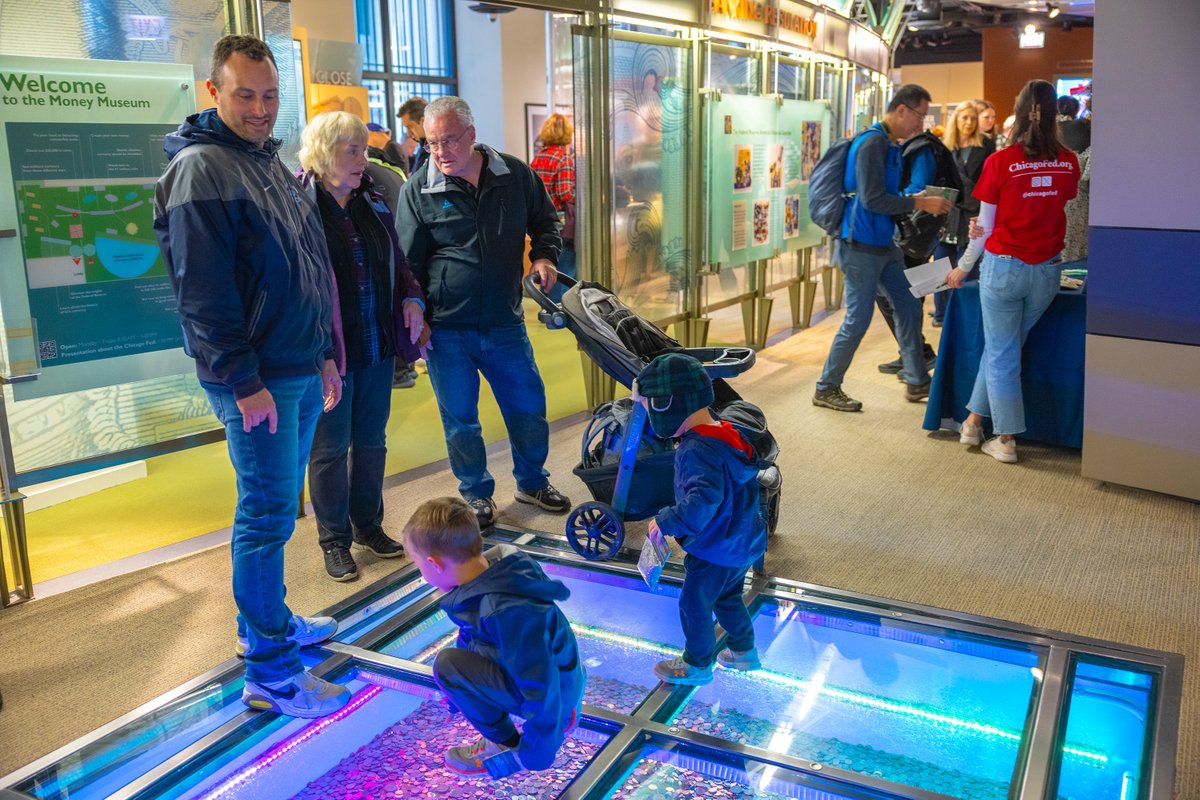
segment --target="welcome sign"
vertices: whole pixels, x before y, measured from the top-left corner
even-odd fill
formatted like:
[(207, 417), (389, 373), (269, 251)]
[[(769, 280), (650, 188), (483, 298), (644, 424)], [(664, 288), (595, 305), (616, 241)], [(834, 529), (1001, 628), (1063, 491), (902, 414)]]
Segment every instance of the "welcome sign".
[[(0, 239), (0, 306), (12, 352), (23, 353), (9, 368), (15, 373), (40, 373), (36, 381), (13, 385), (18, 400), (186, 372), (191, 364), (181, 349), (182, 338), (172, 289), (153, 229), (154, 186), (166, 163), (162, 140), (195, 108), (192, 66), (0, 56), (0, 228), (16, 230), (16, 238)], [(26, 347), (11, 347), (18, 330), (33, 341)]]

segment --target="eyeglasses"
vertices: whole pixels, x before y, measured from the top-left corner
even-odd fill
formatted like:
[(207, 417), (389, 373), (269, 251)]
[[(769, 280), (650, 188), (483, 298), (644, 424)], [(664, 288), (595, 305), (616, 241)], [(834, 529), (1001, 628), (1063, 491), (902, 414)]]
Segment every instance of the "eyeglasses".
[(440, 140), (433, 140), (431, 139), (426, 141), (426, 150), (433, 152), (455, 147), (463, 138), (468, 131), (465, 130), (457, 136), (451, 137), (447, 137)]

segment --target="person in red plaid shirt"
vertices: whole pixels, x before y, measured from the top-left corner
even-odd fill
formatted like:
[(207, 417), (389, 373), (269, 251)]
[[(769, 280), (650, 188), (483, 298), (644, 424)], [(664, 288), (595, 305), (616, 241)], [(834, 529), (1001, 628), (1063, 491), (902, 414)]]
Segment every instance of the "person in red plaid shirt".
[[(558, 273), (567, 275), (574, 280), (577, 276), (576, 256), (574, 239), (575, 199), (574, 195), (575, 177), (574, 153), (572, 149), (573, 125), (564, 115), (556, 113), (550, 116), (543, 125), (539, 137), (540, 146), (530, 166), (542, 180), (563, 223), (562, 235), (563, 245), (557, 266)], [(557, 303), (567, 288), (560, 282), (552, 288), (550, 295)]]

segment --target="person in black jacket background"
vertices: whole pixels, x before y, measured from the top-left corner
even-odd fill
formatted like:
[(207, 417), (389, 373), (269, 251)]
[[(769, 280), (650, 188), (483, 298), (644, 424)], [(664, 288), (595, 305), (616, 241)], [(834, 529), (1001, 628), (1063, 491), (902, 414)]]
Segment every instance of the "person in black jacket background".
[(494, 480), (489, 471), (478, 411), (480, 374), (488, 381), (504, 418), (511, 444), (517, 500), (556, 513), (567, 513), (572, 503), (550, 484), (544, 466), (549, 448), (545, 390), (525, 328), (522, 301), (526, 234), (530, 237), (530, 271), (540, 279), (543, 291), (550, 292), (556, 281), (556, 265), (562, 246), (558, 214), (540, 178), (522, 160), (475, 142), (474, 120), (467, 102), (453, 96), (438, 98), (424, 109), (423, 124), (430, 159), (418, 167), (402, 191), (397, 225), (402, 246), (428, 300), (427, 317), (432, 330), (427, 366), (443, 422), (451, 468), (460, 482), (459, 489), (484, 528), (495, 521)]
[[(970, 218), (979, 214), (979, 201), (973, 197), (973, 191), (982, 171), (984, 162), (995, 150), (995, 139), (984, 135), (980, 128), (978, 110), (972, 103), (964, 103), (956, 108), (954, 115), (944, 134), (943, 141), (954, 157), (963, 186), (963, 193), (958, 213), (950, 216), (940, 241), (932, 256), (936, 259), (949, 258), (952, 266), (956, 266), (968, 243), (968, 227)], [(933, 325), (937, 327), (941, 326), (952, 289), (934, 294)]]
[(392, 216), (383, 196), (374, 190), (367, 168), (367, 128), (350, 112), (321, 113), (304, 129), (299, 157), (304, 168), (306, 185), (319, 210), (335, 278), (346, 361), (342, 404), (323, 416), (316, 429), (309, 465), (309, 484), (326, 571), (336, 581), (356, 579), (358, 570), (350, 551), (352, 542), (384, 559), (402, 555), (402, 546), (384, 533), (382, 489), (386, 455), (386, 425), (389, 418), (394, 358), (415, 358), (424, 328), (424, 299), (400, 249)]

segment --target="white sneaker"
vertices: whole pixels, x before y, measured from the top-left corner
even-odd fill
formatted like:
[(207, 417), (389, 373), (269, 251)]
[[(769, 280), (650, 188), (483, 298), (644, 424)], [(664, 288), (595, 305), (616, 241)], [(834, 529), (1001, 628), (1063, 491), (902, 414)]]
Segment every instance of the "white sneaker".
[(1007, 442), (1002, 441), (1000, 437), (998, 436), (983, 443), (981, 447), (982, 452), (992, 456), (995, 460), (1005, 463), (1016, 463), (1018, 459), (1016, 451), (1015, 439), (1011, 439)]
[(245, 681), (242, 699), (244, 704), (253, 709), (272, 711), (289, 716), (303, 718), (317, 718), (326, 716), (339, 710), (349, 702), (351, 694), (348, 688), (316, 677), (305, 670), (282, 683), (271, 686)]
[[(305, 647), (325, 641), (334, 635), (338, 629), (338, 622), (335, 618), (326, 616), (306, 617), (295, 614), (289, 626), (288, 638), (297, 642), (298, 646)], [(239, 657), (245, 657), (249, 646), (247, 638), (239, 637), (235, 648), (235, 654)]]
[(967, 422), (963, 422), (960, 428), (960, 443), (970, 446), (979, 446), (983, 440), (983, 431), (981, 426), (971, 424)]

